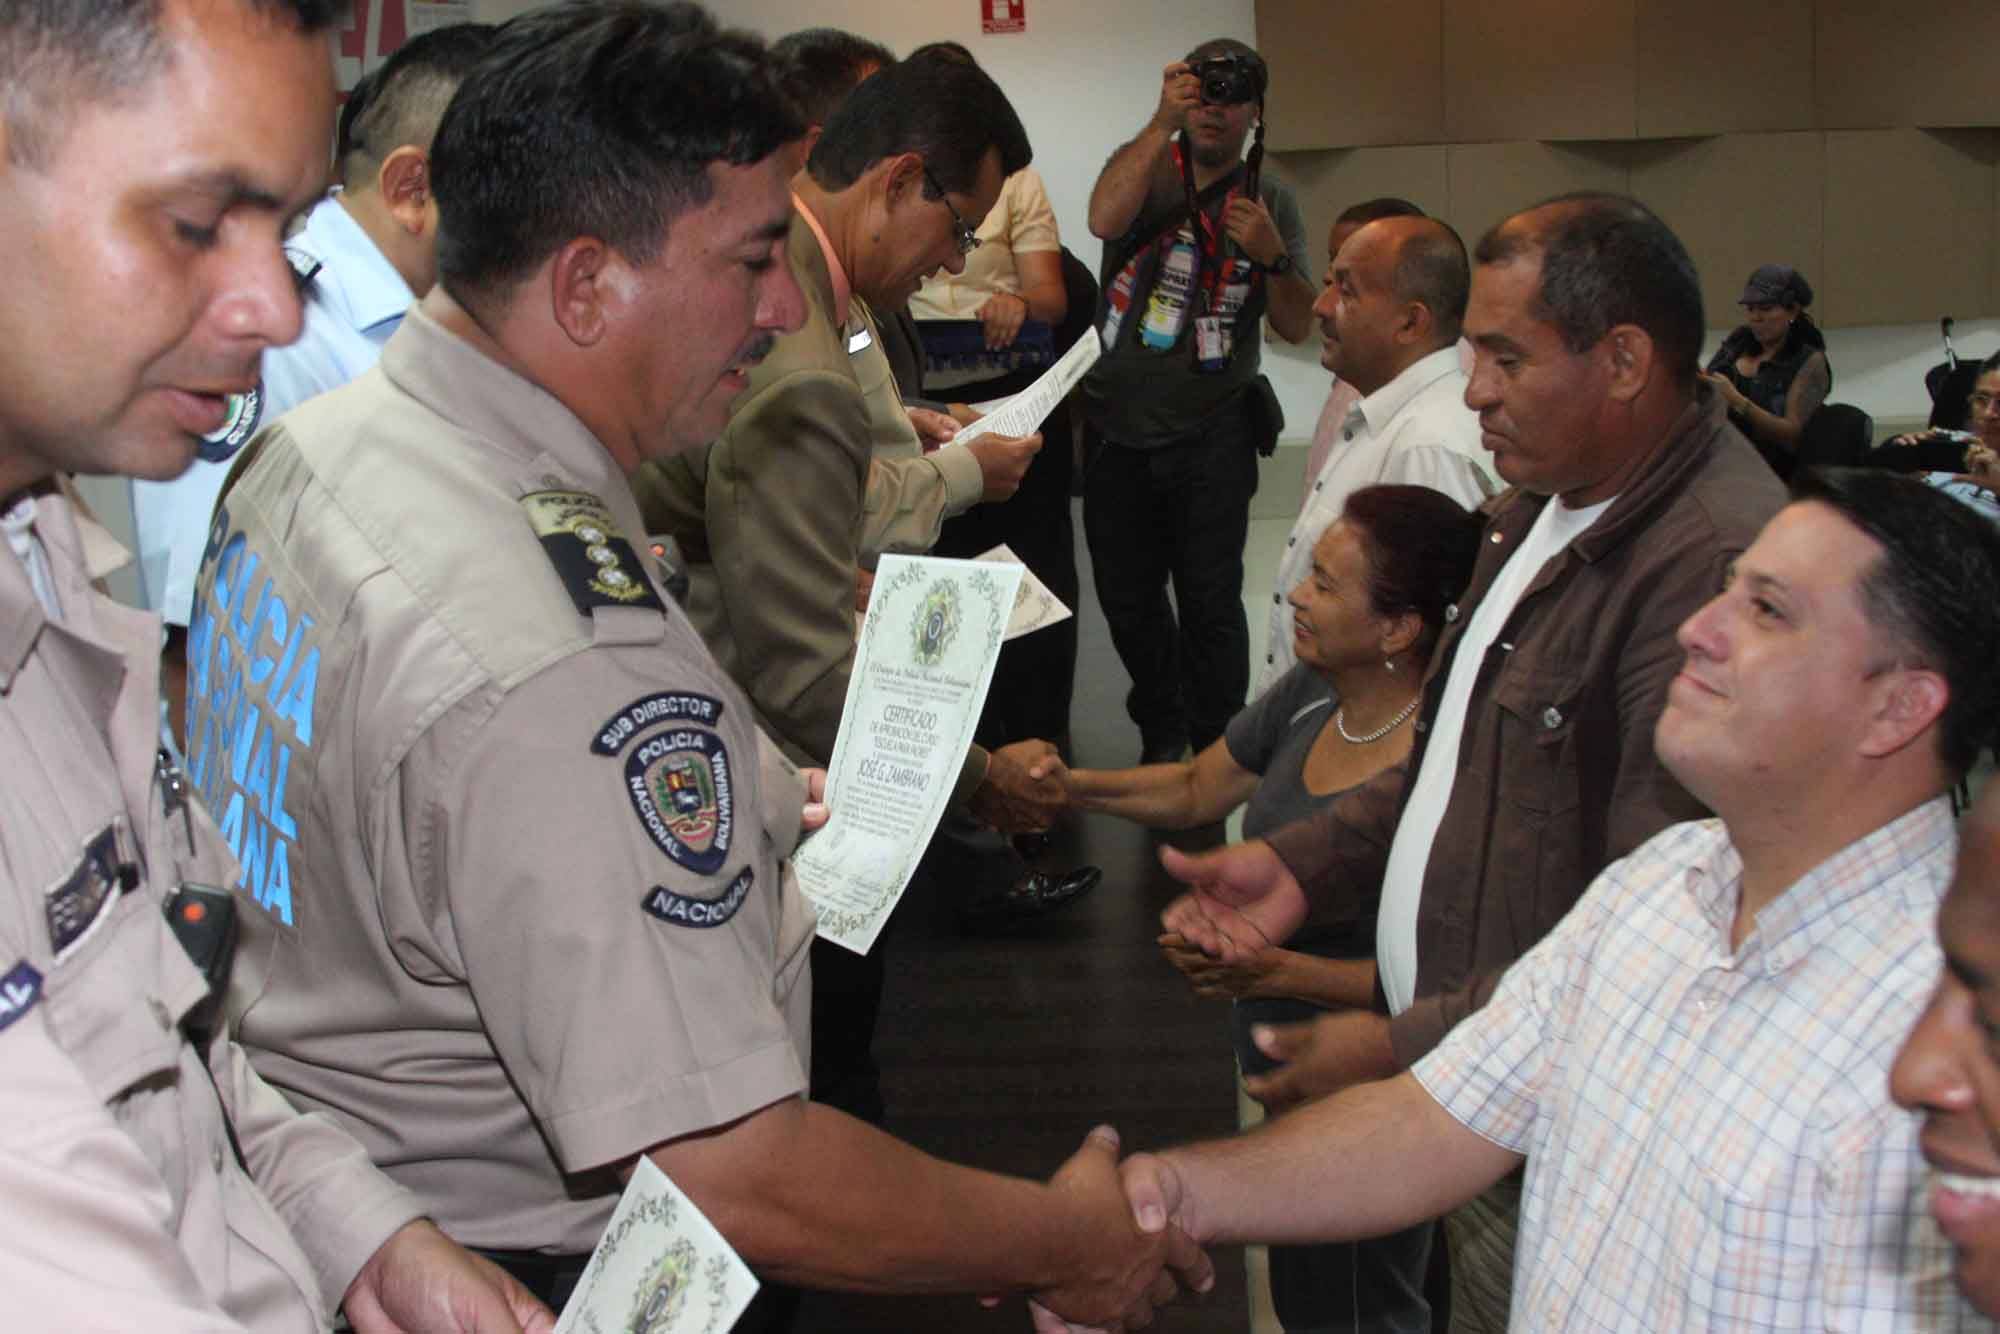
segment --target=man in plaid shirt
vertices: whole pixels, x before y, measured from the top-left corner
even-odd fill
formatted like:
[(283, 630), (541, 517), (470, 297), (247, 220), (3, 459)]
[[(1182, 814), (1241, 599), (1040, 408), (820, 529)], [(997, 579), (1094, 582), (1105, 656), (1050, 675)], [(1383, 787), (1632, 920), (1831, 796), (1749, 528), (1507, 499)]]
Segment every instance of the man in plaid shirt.
[[(1727, 588), (1681, 627), (1686, 658), (1656, 732), (1657, 751), (1677, 779), (1721, 818), (1673, 826), (1603, 872), (1559, 927), (1509, 970), (1493, 998), (1407, 1073), (1312, 1104), (1239, 1138), (1129, 1159), (1126, 1184), (1141, 1222), (1170, 1214), (1199, 1241), (1298, 1241), (1385, 1233), (1458, 1205), (1528, 1160), (1511, 1319), (1522, 1330), (1954, 1329), (1985, 1326), (1950, 1284), (1950, 1249), (1930, 1214), (1916, 1120), (1888, 1101), (1888, 1068), (1940, 969), (1932, 924), (1957, 851), (1947, 792), (1994, 735), (2000, 700), (1987, 680), (2000, 640), (2000, 536), (1908, 478), (1862, 471), (1807, 477), (1737, 564)], [(1222, 930), (1233, 911), (1208, 898), (1202, 906)]]

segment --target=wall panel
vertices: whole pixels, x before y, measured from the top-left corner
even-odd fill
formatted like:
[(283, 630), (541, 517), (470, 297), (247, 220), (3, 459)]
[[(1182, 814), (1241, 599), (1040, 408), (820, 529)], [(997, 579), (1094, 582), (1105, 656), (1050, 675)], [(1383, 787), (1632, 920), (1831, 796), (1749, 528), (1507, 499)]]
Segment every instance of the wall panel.
[(1283, 150), (1439, 142), (1445, 138), (1441, 33), (1443, 0), (1347, 0), (1335, 5), (1322, 0), (1256, 0), (1258, 32), (1282, 35), (1260, 47), (1271, 73), (1267, 146)]
[(1646, 138), (1812, 128), (1814, 124), (1813, 0), (1640, 0), (1636, 22), (1636, 135)]
[(2000, 96), (1993, 77), (1994, 52), (2000, 48), (2000, 5), (1991, 0), (1924, 0), (1919, 4), (1890, 4), (1875, 0), (1816, 0), (1816, 71), (1817, 123), (1824, 128), (1995, 126), (2000, 123)]
[(1636, 0), (1443, 0), (1445, 137), (1459, 143), (1538, 139), (1628, 139), (1636, 133), (1634, 98)]
[(1549, 196), (1576, 190), (1629, 191), (1631, 175), (1623, 154), (1604, 145), (1569, 145), (1529, 142), (1452, 145), (1448, 157), (1450, 200), (1444, 216), (1462, 234), (1469, 248), (1494, 224), (1510, 214)]
[(1825, 255), (1824, 310), (1828, 321), (1846, 325), (1926, 322), (1946, 313), (1966, 318), (2000, 313), (1978, 305), (1992, 294), (1995, 232), (1992, 136), (1906, 130), (1831, 132), (1826, 137)]
[(1317, 281), (1327, 233), (1338, 214), (1352, 204), (1380, 196), (1404, 197), (1429, 212), (1440, 213), (1448, 207), (1447, 151), (1443, 146), (1359, 148), (1333, 151), (1284, 154), (1280, 160), (1282, 170), (1298, 191), (1308, 230), (1309, 251), (1315, 261), (1312, 275)]
[[(1682, 239), (1698, 264), (1710, 326), (1733, 327), (1744, 280), (1757, 265), (1774, 261), (1798, 267), (1818, 290), (1824, 288), (1823, 211), (1824, 135), (1813, 132), (1734, 135), (1672, 142), (1670, 151), (1650, 155), (1633, 166), (1631, 192), (1657, 211)], [(1823, 314), (1824, 305), (1816, 302), (1815, 318)]]

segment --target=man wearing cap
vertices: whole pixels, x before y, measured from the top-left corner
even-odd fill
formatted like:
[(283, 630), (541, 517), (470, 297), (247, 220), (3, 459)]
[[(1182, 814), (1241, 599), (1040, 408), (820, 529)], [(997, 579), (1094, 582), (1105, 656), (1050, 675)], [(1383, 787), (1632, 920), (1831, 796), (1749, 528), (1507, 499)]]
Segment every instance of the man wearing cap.
[[(1311, 327), (1312, 286), (1303, 223), (1290, 188), (1262, 171), (1263, 111), (1268, 75), (1261, 57), (1242, 42), (1215, 38), (1165, 68), (1158, 106), (1140, 134), (1113, 153), (1093, 188), (1087, 217), (1092, 233), (1106, 241), (1099, 323), (1105, 354), (1080, 386), (1090, 440), (1084, 484), (1085, 522), (1096, 587), (1119, 656), (1132, 681), (1126, 707), (1141, 731), (1142, 763), (1167, 762), (1215, 741), (1246, 699), (1250, 636), (1241, 598), (1249, 503), (1257, 484), (1258, 455), (1276, 445), (1276, 398), (1259, 375), (1264, 318), (1286, 341), (1303, 341)], [(1243, 158), (1254, 124), (1257, 142)]]

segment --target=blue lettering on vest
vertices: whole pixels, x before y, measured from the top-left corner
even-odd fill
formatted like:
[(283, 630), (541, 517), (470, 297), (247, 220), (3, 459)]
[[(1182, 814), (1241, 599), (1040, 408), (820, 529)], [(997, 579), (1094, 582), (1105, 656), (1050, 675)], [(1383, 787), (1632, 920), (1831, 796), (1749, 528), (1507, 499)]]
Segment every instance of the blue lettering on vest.
[(219, 516), (203, 564), (214, 563), (208, 589), (198, 598), (190, 632), (189, 737), (195, 742), (190, 774), (212, 810), (221, 810), (220, 829), (241, 867), (237, 887), (283, 923), (295, 923), (290, 864), (299, 824), (287, 805), (292, 751), (311, 749), (320, 652), (311, 615), (289, 604), (279, 589), (285, 566), (265, 563), (241, 531), (230, 531)]

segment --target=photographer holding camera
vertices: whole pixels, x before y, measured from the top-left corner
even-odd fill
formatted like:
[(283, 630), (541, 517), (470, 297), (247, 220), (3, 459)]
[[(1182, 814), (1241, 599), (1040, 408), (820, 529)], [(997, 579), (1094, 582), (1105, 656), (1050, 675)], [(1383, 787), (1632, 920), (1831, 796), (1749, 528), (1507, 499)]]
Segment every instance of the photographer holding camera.
[[(1098, 324), (1106, 351), (1081, 386), (1091, 449), (1085, 472), (1085, 519), (1097, 590), (1121, 659), (1133, 681), (1127, 707), (1142, 733), (1142, 763), (1167, 762), (1212, 743), (1244, 701), (1248, 683), (1248, 631), (1241, 596), (1248, 505), (1257, 483), (1257, 453), (1272, 449), (1283, 424), (1274, 393), (1259, 373), (1262, 318), (1290, 342), (1308, 335), (1316, 291), (1309, 277), (1304, 227), (1291, 189), (1260, 172), (1267, 69), (1255, 51), (1238, 41), (1217, 38), (1165, 68), (1159, 105), (1140, 134), (1112, 155), (1091, 192), (1088, 225), (1106, 243)], [(1165, 593), (1170, 573), (1175, 583), (1172, 607)], [(1243, 158), (1254, 125), (1257, 139)]]

